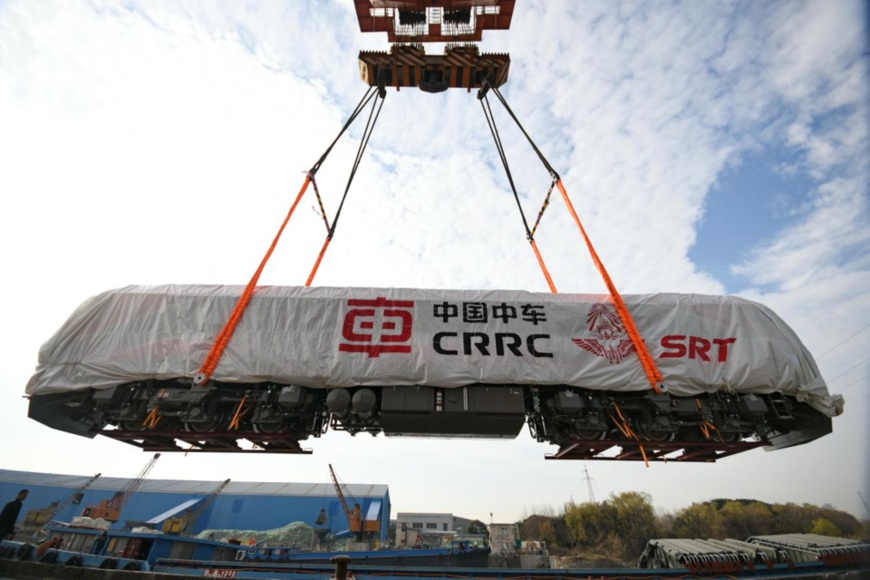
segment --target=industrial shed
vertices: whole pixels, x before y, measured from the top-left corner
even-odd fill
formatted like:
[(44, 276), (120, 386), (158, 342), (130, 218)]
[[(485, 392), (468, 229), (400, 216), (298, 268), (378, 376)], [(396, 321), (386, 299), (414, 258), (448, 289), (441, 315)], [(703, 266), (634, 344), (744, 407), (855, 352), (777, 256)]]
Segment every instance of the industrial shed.
[[(293, 522), (303, 522), (313, 527), (322, 510), (327, 513), (327, 522), (318, 528), (328, 528), (331, 534), (338, 535), (348, 530), (349, 525), (332, 483), (252, 482), (230, 481), (213, 502), (204, 509), (193, 526), (193, 534), (208, 529), (264, 530), (282, 527)], [(179, 511), (195, 505), (221, 486), (221, 481), (146, 479), (124, 504), (120, 521), (112, 525), (113, 530), (123, 528), (125, 522), (150, 522), (160, 527), (159, 519), (171, 517)], [(52, 502), (63, 501), (94, 476), (52, 474), (0, 469), (0, 504), (13, 498), (21, 488), (28, 488), (30, 492), (19, 517), (19, 525), (28, 511), (46, 507)], [(391, 510), (388, 486), (379, 484), (342, 484), (342, 490), (351, 508), (355, 502), (360, 504), (362, 513), (366, 518), (380, 520), (380, 542), (386, 542)], [(95, 505), (127, 487), (131, 482), (130, 478), (99, 477), (82, 495), (55, 515), (54, 520), (68, 523), (87, 506)]]

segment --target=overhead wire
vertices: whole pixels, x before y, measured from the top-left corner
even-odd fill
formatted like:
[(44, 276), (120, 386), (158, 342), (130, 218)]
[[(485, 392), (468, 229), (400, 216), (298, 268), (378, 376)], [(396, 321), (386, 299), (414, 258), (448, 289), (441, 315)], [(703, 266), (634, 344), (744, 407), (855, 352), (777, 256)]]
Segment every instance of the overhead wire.
[(847, 374), (856, 368), (870, 361), (870, 356), (867, 356), (859, 362), (853, 366), (846, 370), (841, 372), (841, 373), (826, 382), (830, 383), (843, 376)]
[(815, 358), (816, 361), (818, 361), (848, 342), (856, 336), (862, 332), (870, 327), (870, 323), (869, 323), (845, 339), (835, 346), (829, 349), (829, 350)]
[(870, 384), (870, 374), (865, 375), (840, 389), (834, 394), (841, 394), (847, 390), (851, 387), (862, 382), (863, 381), (868, 380), (868, 384)]

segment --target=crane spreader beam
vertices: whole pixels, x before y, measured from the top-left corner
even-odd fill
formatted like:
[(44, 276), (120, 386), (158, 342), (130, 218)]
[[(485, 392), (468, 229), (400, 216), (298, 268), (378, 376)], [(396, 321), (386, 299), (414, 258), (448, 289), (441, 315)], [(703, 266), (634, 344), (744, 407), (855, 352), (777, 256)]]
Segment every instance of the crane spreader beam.
[(403, 45), (394, 45), (390, 52), (376, 51), (361, 51), (359, 55), (359, 67), (361, 79), (370, 86), (391, 87), (398, 89), (405, 87), (416, 87), (427, 92), (440, 92), (450, 88), (480, 89), (486, 83), (497, 88), (507, 82), (510, 65), (510, 55), (504, 54), (480, 53), (476, 46), (447, 47), (443, 55), (426, 55), (422, 47)]

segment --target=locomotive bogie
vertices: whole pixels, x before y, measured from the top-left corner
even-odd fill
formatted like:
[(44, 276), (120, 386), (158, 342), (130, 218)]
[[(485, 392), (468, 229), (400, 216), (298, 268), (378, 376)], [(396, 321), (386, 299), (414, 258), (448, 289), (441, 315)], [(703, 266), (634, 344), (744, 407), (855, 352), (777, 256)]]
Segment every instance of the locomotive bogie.
[(139, 381), (101, 390), (92, 389), (61, 395), (40, 395), (31, 399), (31, 416), (53, 427), (87, 436), (108, 431), (216, 433), (244, 438), (246, 434), (285, 434), (299, 441), (322, 435), (329, 427), (355, 435), (359, 433), (393, 436), (516, 438), (525, 423), (537, 441), (562, 447), (572, 441), (635, 440), (655, 443), (713, 441), (725, 443), (747, 440), (765, 441), (779, 448), (806, 442), (830, 431), (830, 419), (804, 404), (781, 394), (716, 392), (690, 397), (676, 397), (667, 393), (603, 391), (558, 385), (497, 385), (475, 384), (462, 387), (398, 386), (316, 389), (299, 385), (210, 383), (201, 387), (182, 379), (174, 381)]

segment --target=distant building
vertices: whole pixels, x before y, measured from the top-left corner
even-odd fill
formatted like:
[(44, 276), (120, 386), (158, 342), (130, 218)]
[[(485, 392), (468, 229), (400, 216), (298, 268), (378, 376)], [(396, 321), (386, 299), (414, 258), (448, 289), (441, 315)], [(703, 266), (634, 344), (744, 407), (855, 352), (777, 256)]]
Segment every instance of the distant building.
[(518, 552), (520, 547), (520, 540), (519, 529), (516, 524), (489, 524), (488, 528), (490, 536), (489, 542), (492, 549), (492, 554), (496, 555), (503, 554), (513, 554)]
[[(294, 522), (303, 522), (313, 527), (322, 510), (326, 515), (326, 523), (315, 527), (327, 530), (332, 536), (347, 532), (349, 525), (332, 483), (248, 482), (231, 481), (197, 518), (191, 531), (197, 533), (206, 529), (265, 530), (278, 528)], [(112, 529), (122, 529), (126, 522), (148, 523), (159, 528), (162, 518), (172, 517), (181, 509), (195, 507), (196, 501), (204, 499), (222, 484), (218, 481), (202, 481), (146, 479), (124, 504), (120, 521), (112, 525)], [(6, 470), (0, 469), (0, 498), (13, 498), (22, 487), (31, 490), (18, 522), (23, 521), (26, 511), (44, 508), (71, 495), (92, 477)], [(349, 504), (359, 503), (364, 518), (380, 520), (380, 543), (387, 541), (391, 507), (388, 486), (376, 484), (344, 484), (342, 488)], [(97, 505), (102, 500), (107, 500), (130, 483), (132, 479), (100, 477), (77, 498), (53, 517), (55, 521), (67, 522), (80, 515), (85, 507)]]
[(458, 517), (448, 513), (420, 513), (398, 512), (396, 522), (396, 546), (414, 546), (420, 538), (420, 542), (431, 546), (438, 543), (445, 538), (451, 538), (467, 530), (468, 526), (473, 520)]

